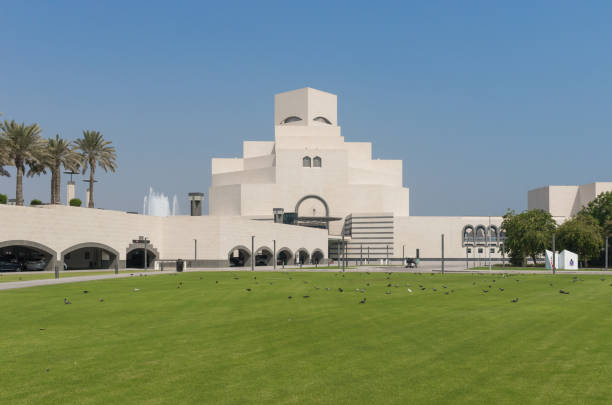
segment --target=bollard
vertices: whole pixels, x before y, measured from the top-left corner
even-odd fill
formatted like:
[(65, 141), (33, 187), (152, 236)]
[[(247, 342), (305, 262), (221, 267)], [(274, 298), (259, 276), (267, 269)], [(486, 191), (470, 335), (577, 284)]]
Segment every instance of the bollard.
[(445, 267), (444, 250), (444, 234), (442, 234), (441, 237), (441, 273), (444, 274)]

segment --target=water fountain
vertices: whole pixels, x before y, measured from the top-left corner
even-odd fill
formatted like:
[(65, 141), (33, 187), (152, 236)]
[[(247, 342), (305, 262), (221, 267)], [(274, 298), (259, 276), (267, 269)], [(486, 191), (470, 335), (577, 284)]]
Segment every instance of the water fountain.
[(178, 197), (175, 194), (172, 198), (172, 204), (171, 206), (169, 197), (160, 192), (157, 192), (150, 186), (148, 195), (144, 196), (143, 207), (143, 215), (160, 216), (170, 216), (179, 215)]

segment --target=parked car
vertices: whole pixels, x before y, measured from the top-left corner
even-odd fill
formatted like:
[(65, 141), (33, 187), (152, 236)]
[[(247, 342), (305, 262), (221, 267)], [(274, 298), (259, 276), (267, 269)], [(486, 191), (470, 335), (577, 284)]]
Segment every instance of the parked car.
[(29, 260), (24, 263), (23, 267), (25, 271), (41, 271), (45, 270), (47, 265), (47, 261), (42, 258), (41, 259)]
[(21, 265), (14, 259), (8, 258), (2, 257), (4, 258), (0, 258), (0, 271), (21, 271)]
[(239, 257), (234, 257), (230, 258), (230, 266), (233, 267), (240, 267), (244, 266), (244, 260)]

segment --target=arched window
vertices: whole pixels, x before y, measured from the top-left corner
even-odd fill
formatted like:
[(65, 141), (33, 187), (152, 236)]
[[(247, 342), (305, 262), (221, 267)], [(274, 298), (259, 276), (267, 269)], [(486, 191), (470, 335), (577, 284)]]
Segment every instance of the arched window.
[(311, 167), (311, 158), (307, 156), (306, 155), (303, 159), (303, 167)]
[(314, 121), (322, 123), (329, 125), (331, 125), (331, 122), (326, 118), (322, 116), (318, 116), (313, 119), (313, 121)]
[(321, 157), (317, 156), (313, 158), (313, 167), (322, 167), (322, 161)]
[(281, 122), (282, 124), (286, 124), (288, 123), (301, 121), (303, 120), (299, 117), (295, 116), (292, 116), (288, 117)]
[(477, 245), (484, 245), (486, 242), (486, 230), (484, 226), (479, 224), (476, 228), (475, 235), (475, 241)]
[(495, 245), (498, 243), (498, 235), (499, 235), (497, 226), (493, 225), (491, 225), (489, 231), (489, 243)]
[(474, 227), (471, 225), (466, 225), (463, 229), (462, 242), (463, 247), (467, 246), (473, 246), (474, 244)]

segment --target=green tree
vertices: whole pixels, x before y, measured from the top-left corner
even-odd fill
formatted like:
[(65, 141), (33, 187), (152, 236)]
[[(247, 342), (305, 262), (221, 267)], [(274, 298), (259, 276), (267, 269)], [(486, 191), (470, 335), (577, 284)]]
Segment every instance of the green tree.
[[(3, 176), (10, 177), (10, 173), (2, 166), (6, 166), (10, 165), (10, 163), (8, 157), (8, 152), (4, 150), (3, 144), (0, 140), (0, 176)], [(3, 125), (0, 121), (0, 137), (2, 132)]]
[(44, 144), (40, 136), (41, 130), (37, 124), (26, 125), (23, 123), (19, 124), (14, 121), (5, 121), (2, 125), (2, 133), (0, 136), (0, 148), (5, 159), (12, 165), (16, 167), (16, 205), (23, 205), (23, 176), (27, 165), (32, 170), (26, 175), (30, 176), (40, 172), (32, 169), (40, 167), (41, 161), (41, 157)]
[(612, 237), (612, 219), (611, 219), (607, 221), (606, 222), (603, 227), (604, 233), (604, 237)]
[(74, 198), (70, 200), (69, 203), (70, 206), (80, 207), (82, 205), (82, 201), (81, 200), (77, 198)]
[(583, 259), (584, 267), (587, 267), (588, 260), (599, 256), (604, 243), (601, 233), (601, 228), (593, 217), (586, 215), (578, 215), (563, 223), (557, 230), (556, 235), (556, 239), (559, 250), (567, 249), (578, 254)]
[(97, 131), (84, 130), (82, 138), (75, 140), (75, 145), (81, 156), (82, 170), (84, 175), (89, 168), (90, 173), (89, 186), (89, 208), (94, 208), (94, 179), (96, 166), (99, 166), (107, 172), (109, 171), (114, 172), (117, 166), (115, 161), (116, 159), (116, 152), (110, 141), (106, 141), (101, 133)]
[(7, 195), (4, 194), (0, 194), (0, 204), (7, 204)]
[(513, 264), (518, 265), (525, 265), (525, 259), (529, 257), (536, 263), (537, 256), (541, 254), (552, 245), (552, 235), (556, 227), (556, 223), (549, 212), (534, 209), (517, 214), (513, 211), (508, 211), (503, 217), (501, 228), (505, 235), (505, 240), (503, 245), (503, 249), (510, 257)]
[(38, 199), (33, 199), (32, 201), (31, 199), (30, 205), (33, 206), (42, 205), (42, 201)]
[(43, 154), (43, 165), (51, 170), (51, 204), (61, 204), (61, 169), (62, 165), (67, 169), (74, 171), (78, 170), (81, 162), (81, 155), (76, 151), (71, 143), (61, 138), (58, 133), (54, 138), (48, 138)]
[(607, 221), (612, 221), (612, 191), (608, 191), (599, 194), (598, 196), (579, 212), (579, 215), (587, 215), (595, 219), (598, 224), (602, 230), (605, 230)]
[[(8, 159), (8, 152), (5, 151), (1, 142), (0, 143), (0, 176), (5, 176), (10, 177), (10, 173), (9, 172), (5, 170), (3, 166), (8, 166), (10, 163)], [(1, 121), (0, 124), (0, 135), (2, 134), (4, 125)], [(1, 116), (3, 114), (1, 113), (0, 113)]]

